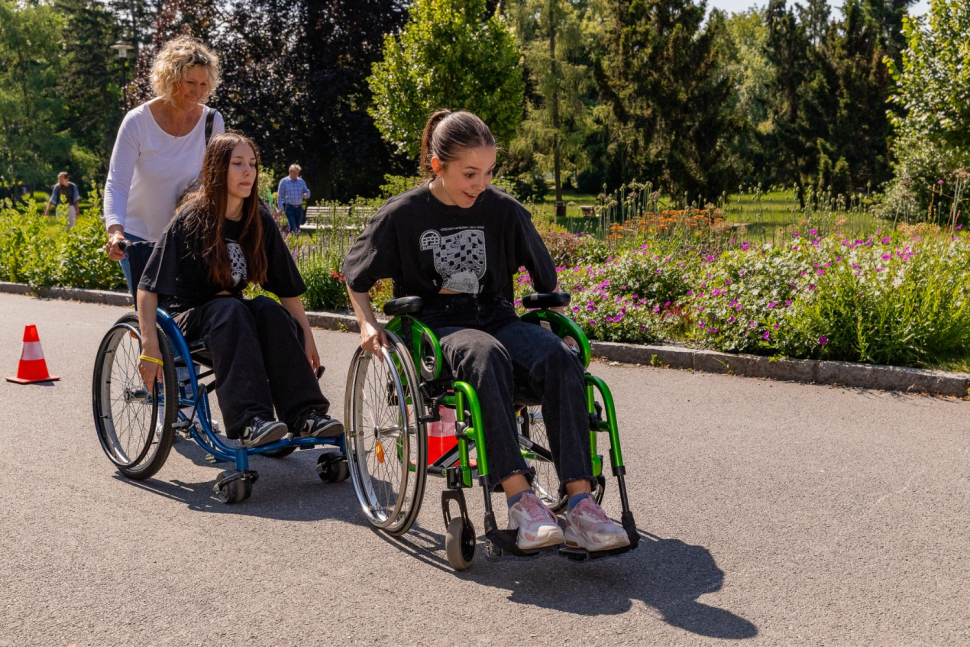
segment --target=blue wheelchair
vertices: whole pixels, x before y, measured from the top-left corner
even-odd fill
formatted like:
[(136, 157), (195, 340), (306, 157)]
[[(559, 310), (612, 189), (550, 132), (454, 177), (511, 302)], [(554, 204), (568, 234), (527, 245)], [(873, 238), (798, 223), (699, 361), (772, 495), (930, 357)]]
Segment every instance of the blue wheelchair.
[[(209, 454), (211, 462), (232, 462), (236, 467), (221, 472), (213, 487), (216, 497), (225, 504), (239, 503), (250, 497), (259, 473), (250, 468), (249, 459), (253, 454), (282, 459), (298, 449), (307, 450), (322, 446), (337, 447), (319, 455), (316, 469), (323, 482), (336, 483), (349, 477), (344, 436), (305, 438), (286, 438), (257, 448), (246, 448), (217, 434), (213, 424), (208, 394), (215, 389), (215, 380), (203, 384), (205, 379), (213, 376), (212, 358), (203, 340), (188, 344), (171, 315), (160, 307), (157, 313), (158, 338), (162, 354), (164, 379), (149, 391), (137, 370), (141, 351), (141, 336), (137, 313), (124, 314), (106, 333), (99, 347), (93, 373), (93, 411), (98, 438), (107, 457), (126, 477), (136, 480), (148, 479), (159, 471), (167, 459), (177, 434), (193, 440)], [(121, 247), (128, 252), (134, 286), (138, 282), (152, 249), (152, 243), (129, 243)], [(317, 378), (324, 374), (321, 366)]]

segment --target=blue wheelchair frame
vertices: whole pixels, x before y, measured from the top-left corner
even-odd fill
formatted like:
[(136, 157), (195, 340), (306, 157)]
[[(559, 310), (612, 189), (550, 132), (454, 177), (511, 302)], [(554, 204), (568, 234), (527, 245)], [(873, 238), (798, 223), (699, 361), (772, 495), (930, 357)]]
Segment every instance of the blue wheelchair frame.
[[(172, 316), (159, 307), (156, 320), (171, 344), (177, 368), (183, 361), (188, 374), (188, 380), (178, 380), (179, 394), (178, 420), (175, 424), (176, 430), (185, 430), (196, 443), (219, 461), (234, 462), (237, 470), (249, 471), (249, 456), (263, 454), (290, 447), (298, 449), (307, 449), (323, 445), (330, 445), (339, 448), (342, 454), (346, 455), (346, 447), (344, 435), (325, 437), (283, 439), (269, 444), (253, 448), (239, 448), (228, 446), (214, 433), (211, 422), (211, 410), (209, 405), (208, 394), (211, 387), (200, 383), (189, 346)], [(201, 434), (191, 418), (181, 410), (185, 407), (193, 407), (193, 416), (204, 430)], [(184, 397), (184, 387), (188, 387), (191, 397)]]

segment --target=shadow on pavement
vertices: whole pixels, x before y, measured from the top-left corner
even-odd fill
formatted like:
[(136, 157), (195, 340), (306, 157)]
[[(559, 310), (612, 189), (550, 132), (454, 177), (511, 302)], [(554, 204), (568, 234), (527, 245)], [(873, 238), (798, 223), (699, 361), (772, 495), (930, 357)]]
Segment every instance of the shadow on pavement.
[(709, 550), (674, 539), (664, 539), (642, 532), (638, 549), (614, 558), (578, 563), (553, 555), (530, 558), (505, 558), (495, 561), (485, 559), (483, 547), (484, 537), (479, 537), (474, 565), (466, 572), (454, 572), (443, 555), (444, 535), (430, 531), (416, 524), (404, 537), (394, 538), (374, 529), (378, 536), (402, 553), (436, 569), (454, 573), (456, 577), (487, 586), (510, 590), (508, 597), (511, 602), (587, 616), (616, 615), (628, 612), (636, 599), (657, 611), (667, 624), (704, 637), (728, 639), (744, 639), (756, 637), (758, 629), (752, 622), (729, 611), (699, 602), (699, 596), (721, 590), (725, 574), (717, 565)]
[(357, 525), (369, 525), (362, 516), (353, 486), (349, 480), (338, 484), (323, 483), (316, 473), (317, 451), (297, 452), (286, 458), (251, 457), (250, 467), (261, 474), (253, 489), (253, 495), (241, 504), (225, 505), (215, 497), (213, 486), (220, 472), (234, 467), (231, 463), (210, 464), (205, 460), (206, 452), (194, 442), (183, 440), (176, 443), (168, 461), (187, 458), (197, 465), (210, 468), (211, 478), (200, 482), (189, 482), (151, 478), (144, 481), (131, 480), (116, 472), (114, 476), (118, 481), (186, 505), (191, 510), (200, 512), (237, 515), (291, 521), (316, 521), (326, 519), (334, 519)]

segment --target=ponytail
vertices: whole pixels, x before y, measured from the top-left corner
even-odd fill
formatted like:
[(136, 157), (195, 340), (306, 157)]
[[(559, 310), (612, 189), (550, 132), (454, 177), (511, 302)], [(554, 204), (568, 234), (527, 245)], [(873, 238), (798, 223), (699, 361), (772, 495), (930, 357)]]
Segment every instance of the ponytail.
[(440, 110), (431, 115), (426, 124), (422, 134), (420, 166), (428, 181), (435, 178), (435, 173), (431, 164), (431, 158), (436, 157), (444, 164), (456, 159), (462, 150), (483, 146), (497, 146), (489, 127), (477, 115), (464, 111), (452, 112), (448, 110)]

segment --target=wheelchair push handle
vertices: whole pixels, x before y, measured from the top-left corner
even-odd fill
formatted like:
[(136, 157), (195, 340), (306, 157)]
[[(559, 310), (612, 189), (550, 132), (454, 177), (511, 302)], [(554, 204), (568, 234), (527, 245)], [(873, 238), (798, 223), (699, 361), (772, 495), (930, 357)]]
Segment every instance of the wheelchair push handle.
[(552, 293), (546, 293), (530, 294), (523, 297), (521, 301), (522, 306), (528, 310), (565, 307), (569, 305), (571, 300), (570, 294), (565, 292), (556, 292)]
[(118, 242), (118, 247), (120, 251), (125, 252), (128, 247), (131, 243), (126, 239), (122, 239), (122, 240)]

